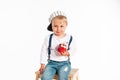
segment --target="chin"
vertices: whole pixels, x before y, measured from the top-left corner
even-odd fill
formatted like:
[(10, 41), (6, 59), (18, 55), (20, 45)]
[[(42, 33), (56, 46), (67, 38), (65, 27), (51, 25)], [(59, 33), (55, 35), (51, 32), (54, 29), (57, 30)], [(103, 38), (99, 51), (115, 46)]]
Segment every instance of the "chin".
[(60, 35), (62, 34), (60, 33), (54, 33), (59, 36)]
[(60, 34), (56, 34), (56, 36), (60, 36)]

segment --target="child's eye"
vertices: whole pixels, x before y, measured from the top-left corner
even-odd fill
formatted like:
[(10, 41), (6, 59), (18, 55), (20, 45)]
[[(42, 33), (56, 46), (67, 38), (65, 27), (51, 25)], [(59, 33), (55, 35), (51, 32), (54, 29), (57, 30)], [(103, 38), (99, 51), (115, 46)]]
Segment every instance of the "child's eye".
[(60, 26), (63, 27), (65, 26)]
[(53, 26), (56, 27), (58, 26)]

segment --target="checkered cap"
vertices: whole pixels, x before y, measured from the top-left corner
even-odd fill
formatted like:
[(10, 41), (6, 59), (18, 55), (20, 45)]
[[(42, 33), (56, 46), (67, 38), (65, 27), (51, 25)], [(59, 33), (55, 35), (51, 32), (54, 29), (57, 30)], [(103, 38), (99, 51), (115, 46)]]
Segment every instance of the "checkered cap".
[(52, 20), (52, 19), (56, 17), (57, 16), (61, 16), (59, 15), (67, 17), (66, 16), (66, 14), (62, 11), (57, 11), (55, 12), (54, 12), (50, 15), (49, 20), (50, 24)]

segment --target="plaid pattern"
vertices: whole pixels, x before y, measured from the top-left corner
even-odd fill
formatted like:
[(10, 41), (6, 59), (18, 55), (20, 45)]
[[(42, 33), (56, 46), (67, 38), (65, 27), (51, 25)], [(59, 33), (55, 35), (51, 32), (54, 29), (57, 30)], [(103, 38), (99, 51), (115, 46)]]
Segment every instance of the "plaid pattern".
[(66, 17), (66, 14), (62, 11), (57, 11), (55, 12), (54, 12), (50, 15), (49, 20), (50, 24), (52, 20), (52, 19), (57, 16), (60, 16), (61, 15)]

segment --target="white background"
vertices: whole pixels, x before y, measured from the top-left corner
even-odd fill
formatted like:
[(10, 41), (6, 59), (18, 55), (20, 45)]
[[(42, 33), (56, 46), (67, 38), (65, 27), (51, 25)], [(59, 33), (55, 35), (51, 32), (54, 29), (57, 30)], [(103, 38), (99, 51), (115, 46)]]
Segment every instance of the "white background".
[(77, 45), (77, 50), (75, 54), (72, 58), (71, 60), (72, 64), (72, 67), (77, 68), (79, 68), (79, 74), (80, 80), (120, 80), (120, 25), (120, 1), (118, 0), (0, 0), (0, 80), (35, 80), (35, 71), (39, 69), (40, 63), (39, 65), (40, 59), (40, 53), (41, 45), (45, 36), (50, 33), (46, 29), (49, 23), (48, 20), (49, 16), (53, 11), (60, 10), (64, 11), (67, 14), (69, 23), (67, 30), (68, 33), (73, 34), (74, 38), (76, 39)]

